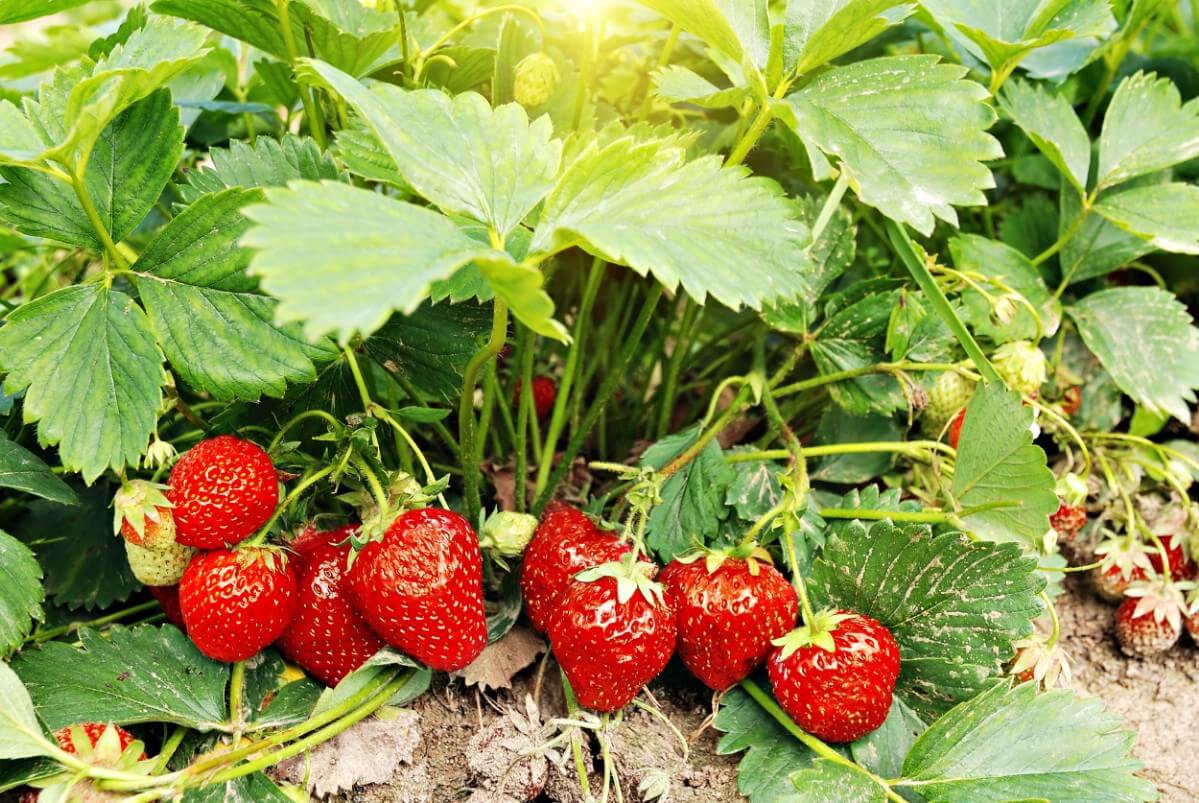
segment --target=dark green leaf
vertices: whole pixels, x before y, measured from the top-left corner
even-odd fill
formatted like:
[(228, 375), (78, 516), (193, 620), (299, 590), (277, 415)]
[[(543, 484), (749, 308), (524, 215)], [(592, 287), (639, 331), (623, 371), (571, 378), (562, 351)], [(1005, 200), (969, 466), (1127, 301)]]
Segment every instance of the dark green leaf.
[[(725, 494), (725, 504), (734, 508), (738, 516), (745, 521), (756, 521), (776, 505), (782, 496), (780, 477), (784, 470), (781, 465), (773, 461), (756, 460), (751, 462), (737, 462), (728, 464), (734, 475)], [(752, 451), (754, 447), (741, 447), (728, 451), (728, 455), (733, 455), (740, 451)]]
[(927, 726), (899, 697), (895, 697), (888, 716), (883, 725), (850, 745), (852, 756), (856, 762), (883, 778), (894, 778), (900, 775), (904, 759), (919, 736), (926, 730)]
[(796, 791), (793, 797), (786, 797), (787, 803), (880, 803), (886, 803), (885, 790), (862, 772), (848, 765), (827, 759), (817, 759), (810, 768), (797, 772), (790, 779)]
[[(823, 413), (815, 435), (814, 445), (829, 445), (843, 443), (887, 442), (901, 440), (903, 431), (893, 418), (884, 416), (856, 417), (838, 406), (831, 406)], [(894, 462), (894, 455), (886, 452), (845, 454), (813, 459), (809, 466), (809, 474), (812, 479), (831, 483), (858, 484), (866, 482), (886, 472)]]
[[(879, 486), (873, 484), (861, 489), (852, 489), (841, 497), (828, 500), (827, 506), (840, 509), (878, 511), (917, 511), (921, 509), (920, 503), (913, 499), (901, 500), (901, 489), (895, 488), (880, 492)], [(828, 522), (828, 535), (845, 535), (847, 531), (855, 522), (851, 519), (835, 519)]]
[(0, 530), (0, 658), (5, 657), (22, 645), (32, 629), (33, 620), (42, 620), (44, 614), (41, 607), (45, 594), (42, 585), (42, 570), (34, 556), (27, 546)]
[(724, 733), (715, 749), (719, 755), (728, 755), (747, 750), (738, 767), (738, 790), (753, 803), (778, 803), (791, 800), (790, 796), (796, 794), (789, 777), (798, 770), (811, 765), (815, 757), (809, 750), (785, 730), (742, 689), (734, 688), (725, 696), (713, 725), (718, 730)]
[[(724, 496), (735, 476), (725, 460), (719, 445), (713, 440), (694, 458), (666, 481), (661, 489), (662, 503), (652, 508), (647, 527), (646, 544), (664, 563), (693, 548), (697, 541), (703, 543), (717, 534), (721, 520), (725, 516)], [(640, 465), (660, 469), (694, 443), (698, 433), (697, 427), (667, 437), (648, 448), (641, 457)]]
[(74, 491), (52, 472), (50, 467), (29, 451), (10, 440), (4, 432), (0, 430), (0, 486), (30, 493), (55, 502), (69, 505), (78, 502)]
[[(883, 350), (884, 336), (897, 295), (893, 293), (882, 293), (868, 296), (839, 311), (824, 325), (811, 345), (812, 356), (822, 375), (863, 368), (885, 361)], [(835, 402), (854, 415), (862, 416), (872, 413), (888, 414), (907, 406), (896, 378), (886, 374), (869, 374), (829, 385), (829, 392)]]
[(423, 393), (436, 400), (449, 401), (456, 399), (461, 390), (463, 371), (490, 331), (491, 315), (487, 308), (473, 304), (424, 303), (410, 315), (394, 315), (388, 322), (365, 341), (364, 348), (367, 354), (390, 373), (403, 377)]
[(260, 771), (231, 781), (190, 789), (184, 793), (181, 799), (184, 803), (293, 803), (294, 799), (283, 792), (274, 782)]

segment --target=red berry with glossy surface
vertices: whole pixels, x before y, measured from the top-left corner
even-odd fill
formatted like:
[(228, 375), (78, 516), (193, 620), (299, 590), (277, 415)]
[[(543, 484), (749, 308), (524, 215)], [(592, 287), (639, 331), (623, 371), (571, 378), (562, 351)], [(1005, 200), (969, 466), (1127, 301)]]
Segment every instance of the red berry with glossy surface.
[(299, 587), (297, 612), (277, 643), (287, 657), (326, 684), (333, 687), (385, 645), (348, 600), (344, 580), (351, 547), (346, 539), (358, 528), (350, 525), (331, 532), (306, 531), (289, 544), (294, 554)]
[[(545, 376), (539, 376), (532, 379), (533, 403), (536, 414), (539, 419), (548, 417), (552, 412), (556, 399), (557, 388), (553, 379)], [(513, 406), (519, 411), (522, 394), (522, 381), (518, 380), (514, 392)]]
[(478, 537), (468, 521), (452, 511), (426, 507), (401, 514), (378, 541), (369, 542), (359, 551), (348, 574), (348, 589), (353, 605), (377, 634), (402, 652), (436, 670), (451, 671), (461, 669), (476, 659), (488, 642), (482, 585), (482, 558)]
[(632, 545), (607, 532), (599, 530), (589, 518), (577, 509), (561, 503), (554, 503), (544, 512), (531, 541), (525, 549), (520, 583), (525, 609), (533, 627), (540, 632), (545, 632), (550, 618), (558, 603), (558, 599), (579, 572), (609, 562), (616, 561), (632, 550)]
[(859, 614), (843, 611), (834, 614), (817, 614), (817, 630), (831, 637), (832, 652), (817, 642), (804, 643), (805, 628), (794, 631), (772, 653), (767, 663), (769, 677), (777, 700), (786, 713), (804, 730), (828, 742), (852, 742), (877, 729), (885, 720), (891, 707), (893, 691), (900, 669), (899, 648), (889, 630), (875, 619)]
[[(647, 564), (608, 563), (585, 574), (612, 572), (587, 581), (576, 582), (564, 593), (549, 623), (548, 632), (553, 652), (572, 687), (580, 705), (599, 712), (614, 712), (629, 704), (641, 689), (662, 671), (670, 659), (676, 643), (675, 616), (664, 598), (661, 586), (649, 579), (651, 567)], [(617, 573), (624, 575), (621, 580), (611, 574)]]
[(179, 599), (188, 636), (205, 655), (218, 661), (233, 662), (248, 659), (277, 639), (291, 622), (297, 607), (297, 581), (295, 571), (281, 552), (263, 548), (219, 550), (199, 554), (190, 563), (179, 585)]
[(274, 466), (266, 453), (257, 444), (227, 435), (202, 441), (183, 455), (171, 471), (167, 496), (172, 503), (178, 543), (204, 549), (217, 549), (237, 543), (255, 533), (272, 515), (278, 502), (278, 481)]
[(177, 584), (170, 586), (147, 586), (147, 589), (158, 602), (168, 621), (181, 629), (185, 627), (179, 599), (179, 592)]
[(795, 627), (799, 607), (796, 592), (782, 574), (767, 562), (752, 557), (748, 559), (720, 556), (714, 568), (704, 556), (690, 562), (673, 561), (664, 568), (659, 578), (676, 616), (679, 656), (686, 667), (710, 689), (724, 691), (745, 678), (764, 661), (772, 649), (772, 641), (785, 635)]
[[(1199, 574), (1199, 567), (1184, 553), (1182, 536), (1176, 535), (1167, 535), (1160, 538), (1166, 553), (1166, 558), (1169, 571), (1169, 579), (1176, 581), (1187, 580), (1194, 580)], [(1148, 559), (1154, 570), (1160, 575), (1164, 574), (1162, 556), (1160, 551), (1155, 544), (1147, 544), (1145, 548)]]

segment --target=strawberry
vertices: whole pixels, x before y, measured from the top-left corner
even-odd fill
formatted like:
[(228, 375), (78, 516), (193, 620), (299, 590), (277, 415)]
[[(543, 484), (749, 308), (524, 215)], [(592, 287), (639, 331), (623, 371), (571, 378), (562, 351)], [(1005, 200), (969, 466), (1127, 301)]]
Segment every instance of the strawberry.
[(217, 549), (237, 543), (253, 534), (268, 521), (277, 506), (279, 494), (278, 483), (274, 467), (266, 453), (256, 444), (226, 434), (199, 443), (182, 456), (171, 471), (167, 497), (173, 505), (177, 542), (202, 549)]
[(1036, 396), (1047, 378), (1047, 360), (1040, 348), (1028, 341), (1015, 341), (1000, 345), (990, 357), (994, 368), (1008, 387), (1026, 396)]
[(632, 545), (607, 532), (599, 530), (581, 511), (561, 503), (554, 503), (544, 512), (531, 541), (525, 549), (520, 583), (525, 609), (534, 628), (544, 633), (558, 599), (579, 572), (620, 558), (632, 550)]
[[(90, 722), (64, 727), (54, 733), (55, 740), (61, 749), (94, 766), (138, 774), (148, 774), (150, 767), (141, 742), (129, 732), (114, 724)], [(69, 795), (64, 799), (74, 803), (108, 803), (126, 798), (97, 788), (92, 780), (75, 778), (69, 780)], [(20, 794), (19, 803), (38, 803), (42, 791), (29, 789)]]
[(786, 713), (804, 730), (826, 741), (851, 743), (881, 726), (891, 707), (893, 690), (900, 671), (900, 656), (898, 646), (887, 628), (870, 617), (846, 611), (823, 611), (816, 614), (812, 625), (806, 625), (775, 641), (776, 648), (767, 661), (768, 673), (775, 696)]
[(966, 406), (974, 390), (974, 382), (953, 371), (947, 371), (938, 375), (928, 393), (928, 401), (922, 413), (922, 424), (925, 432), (939, 435), (949, 421)]
[(279, 637), (294, 617), (297, 605), (297, 581), (295, 571), (283, 553), (267, 548), (257, 547), (237, 550), (216, 550), (198, 555), (189, 564), (179, 585), (179, 599), (188, 635), (204, 655), (219, 661), (236, 662), (250, 658)]
[(1121, 649), (1127, 656), (1146, 657), (1169, 650), (1179, 640), (1183, 628), (1182, 619), (1184, 608), (1180, 592), (1174, 588), (1139, 584), (1126, 590), (1126, 597), (1117, 609), (1115, 617), (1115, 633)]
[(1139, 542), (1128, 543), (1123, 539), (1112, 539), (1098, 546), (1094, 554), (1103, 556), (1102, 563), (1092, 572), (1096, 592), (1102, 598), (1110, 602), (1119, 602), (1127, 589), (1132, 583), (1146, 580), (1153, 568), (1145, 549)]
[[(556, 399), (557, 388), (553, 379), (545, 376), (539, 376), (532, 379), (533, 402), (536, 415), (540, 420), (548, 417), (552, 412)], [(513, 406), (518, 410), (520, 406), (523, 381), (518, 380), (514, 392)]]
[[(54, 733), (55, 740), (64, 752), (89, 758), (99, 745), (102, 750), (101, 739), (110, 733), (109, 739), (116, 738), (116, 743), (113, 747), (114, 759), (130, 747), (137, 739), (133, 734), (114, 724), (89, 722), (61, 728)], [(144, 760), (148, 757), (142, 751), (139, 760)]]
[(119, 533), (128, 542), (144, 548), (174, 543), (176, 539), (176, 529), (170, 502), (164, 493), (166, 487), (144, 480), (132, 480), (124, 483), (114, 496), (114, 531)]
[(529, 108), (543, 105), (550, 99), (560, 80), (560, 74), (556, 63), (546, 53), (536, 52), (525, 57), (516, 65), (513, 82), (513, 98), (522, 106)]
[(125, 544), (126, 555), (131, 571), (137, 580), (148, 586), (170, 586), (179, 583), (187, 566), (198, 550), (170, 541), (164, 545), (148, 548), (127, 540)]
[(1019, 683), (1036, 682), (1041, 689), (1048, 689), (1058, 687), (1068, 688), (1073, 677), (1067, 657), (1059, 644), (1049, 645), (1047, 637), (1039, 632), (1032, 636), (1015, 641), (1016, 655), (1008, 670), (1009, 674)]
[(297, 612), (279, 640), (279, 646), (287, 657), (329, 686), (334, 686), (383, 647), (384, 643), (370, 628), (348, 600), (343, 583), (350, 547), (346, 540), (358, 527), (350, 525), (331, 532), (318, 532), (311, 527), (289, 544), (294, 553), (299, 585)]
[(948, 441), (951, 447), (956, 450), (959, 446), (960, 436), (966, 413), (966, 409), (962, 408), (954, 416), (949, 425), (948, 434)]
[(676, 629), (674, 613), (665, 599), (662, 586), (651, 579), (652, 564), (637, 562), (631, 551), (621, 562), (611, 562), (580, 573), (578, 580), (562, 596), (549, 622), (548, 632), (553, 652), (582, 706), (601, 712), (614, 712), (626, 706), (647, 683), (659, 674), (668, 662), (676, 644)]
[(1086, 524), (1087, 516), (1085, 507), (1081, 505), (1073, 505), (1061, 500), (1058, 510), (1050, 516), (1049, 520), (1051, 527), (1067, 540), (1073, 540)]
[(166, 586), (148, 586), (148, 590), (159, 603), (168, 621), (181, 629), (185, 628), (180, 605), (178, 586), (174, 585)]
[(1066, 388), (1063, 392), (1060, 404), (1063, 413), (1068, 417), (1072, 417), (1078, 413), (1081, 408), (1082, 402), (1082, 389), (1077, 386), (1071, 386)]
[(724, 691), (745, 678), (763, 662), (772, 649), (771, 641), (786, 634), (795, 626), (798, 610), (797, 594), (784, 576), (771, 564), (769, 554), (759, 548), (749, 546), (721, 552), (710, 552), (674, 560), (664, 568), (659, 578), (676, 616), (679, 656), (686, 667), (707, 686), (717, 691)]
[(477, 535), (466, 519), (453, 512), (432, 507), (403, 512), (387, 529), (380, 540), (367, 542), (358, 552), (348, 575), (350, 601), (367, 622), (386, 642), (433, 669), (449, 671), (461, 669), (477, 658), (487, 644), (487, 628), (482, 589), (482, 557)]
[[(1199, 575), (1199, 566), (1186, 555), (1183, 546), (1184, 539), (1181, 535), (1174, 534), (1161, 537), (1162, 544), (1165, 548), (1169, 579), (1174, 581), (1193, 580)], [(1149, 562), (1158, 575), (1165, 575), (1161, 553), (1153, 543), (1146, 547)]]

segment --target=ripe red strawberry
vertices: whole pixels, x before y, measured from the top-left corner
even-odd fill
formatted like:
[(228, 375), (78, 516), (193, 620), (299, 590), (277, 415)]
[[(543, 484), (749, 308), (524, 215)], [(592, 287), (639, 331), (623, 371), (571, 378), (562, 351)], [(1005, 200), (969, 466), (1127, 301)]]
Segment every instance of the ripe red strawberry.
[(1082, 400), (1082, 391), (1080, 387), (1076, 386), (1069, 386), (1063, 392), (1061, 402), (1061, 407), (1063, 412), (1066, 416), (1071, 417), (1077, 414), (1081, 408)]
[(451, 671), (461, 669), (476, 659), (488, 642), (482, 587), (482, 558), (478, 537), (466, 519), (453, 512), (433, 507), (404, 512), (388, 527), (381, 540), (369, 542), (360, 549), (347, 576), (349, 594), (354, 607), (386, 642), (435, 670)]
[[(552, 412), (556, 398), (557, 389), (554, 380), (545, 376), (533, 377), (532, 383), (534, 407), (537, 417), (541, 419), (548, 417)], [(519, 410), (523, 382), (519, 379), (516, 384), (513, 402), (513, 406)]]
[(1145, 657), (1169, 650), (1179, 640), (1183, 627), (1182, 620), (1183, 606), (1180, 594), (1174, 589), (1143, 585), (1128, 589), (1126, 597), (1117, 609), (1115, 617), (1115, 632), (1121, 649), (1125, 654), (1135, 657)]
[[(1183, 539), (1181, 535), (1174, 534), (1161, 537), (1162, 544), (1165, 548), (1170, 580), (1178, 581), (1185, 580), (1192, 580), (1199, 576), (1199, 566), (1187, 556), (1183, 548)], [(1155, 544), (1148, 544), (1146, 548), (1148, 559), (1155, 572), (1160, 575), (1164, 574), (1162, 556)]]
[(948, 434), (948, 440), (951, 447), (957, 449), (959, 444), (961, 431), (967, 409), (963, 408), (955, 414), (949, 425)]
[(1051, 527), (1067, 540), (1073, 540), (1086, 524), (1087, 518), (1085, 506), (1079, 505), (1072, 505), (1062, 500), (1058, 509), (1049, 519)]
[(632, 550), (632, 545), (607, 532), (599, 530), (581, 511), (561, 503), (554, 503), (544, 512), (532, 539), (525, 549), (520, 582), (524, 605), (533, 628), (544, 633), (559, 597), (579, 572), (609, 562), (616, 561)]
[[(130, 733), (117, 725), (91, 722), (64, 727), (54, 733), (55, 740), (61, 749), (95, 766), (140, 774), (150, 771), (148, 764), (138, 764), (147, 760), (147, 755), (138, 747), (130, 748), (138, 740)], [(92, 781), (76, 779), (71, 785), (68, 799), (73, 803), (106, 803), (126, 798), (98, 789)], [(19, 803), (39, 803), (41, 791), (27, 788), (20, 796)]]
[(295, 571), (283, 553), (266, 548), (250, 548), (238, 550), (218, 550), (199, 554), (188, 566), (179, 585), (179, 599), (188, 635), (202, 653), (218, 661), (235, 662), (250, 658), (279, 637), (293, 618), (297, 605), (297, 581)]
[(177, 584), (170, 586), (147, 586), (148, 591), (159, 603), (168, 621), (181, 629), (185, 626), (179, 600), (179, 592)]
[[(61, 728), (54, 733), (55, 740), (63, 751), (77, 755), (86, 755), (95, 749), (108, 728), (112, 728), (118, 740), (119, 748), (113, 752), (118, 756), (137, 740), (134, 735), (119, 726), (112, 724), (90, 722)], [(140, 761), (147, 758), (143, 751), (140, 756)]]
[(889, 630), (875, 619), (856, 613), (824, 611), (816, 614), (816, 622), (798, 629), (776, 641), (776, 648), (768, 660), (768, 673), (776, 699), (787, 714), (804, 730), (826, 741), (851, 742), (877, 729), (885, 720), (891, 707), (893, 690), (900, 671), (899, 649)]
[(553, 652), (573, 688), (580, 706), (602, 712), (614, 712), (626, 706), (647, 683), (659, 674), (668, 662), (676, 644), (675, 616), (664, 596), (662, 586), (651, 579), (651, 564), (634, 562), (631, 554), (619, 563), (608, 563), (582, 573), (563, 595), (549, 623), (548, 632)]
[(700, 554), (689, 560), (676, 559), (666, 566), (659, 577), (676, 616), (679, 655), (685, 666), (712, 690), (724, 691), (745, 678), (763, 662), (772, 649), (772, 640), (784, 636), (794, 628), (798, 612), (798, 598), (792, 586), (770, 562), (769, 555), (760, 549), (745, 548), (731, 552)]
[(289, 658), (326, 684), (333, 687), (383, 647), (385, 643), (370, 628), (348, 599), (343, 585), (350, 548), (347, 538), (358, 528), (351, 525), (331, 532), (319, 532), (310, 528), (289, 544), (295, 555), (299, 582), (298, 605), (296, 614), (279, 640), (279, 647)]
[(278, 502), (278, 481), (274, 467), (266, 453), (256, 444), (226, 434), (199, 443), (182, 456), (171, 471), (167, 497), (173, 504), (177, 542), (204, 549), (217, 549), (237, 543), (255, 533), (272, 515)]

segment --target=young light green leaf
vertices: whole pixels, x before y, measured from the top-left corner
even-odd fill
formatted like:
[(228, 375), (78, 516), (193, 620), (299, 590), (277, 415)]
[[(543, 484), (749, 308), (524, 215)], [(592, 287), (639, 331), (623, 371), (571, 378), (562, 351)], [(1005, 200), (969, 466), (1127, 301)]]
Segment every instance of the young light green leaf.
[(900, 23), (914, 11), (915, 5), (904, 0), (793, 0), (787, 3), (784, 26), (784, 65), (802, 75), (873, 39), (890, 26)]
[(51, 746), (45, 737), (34, 710), (29, 694), (18, 676), (7, 664), (0, 662), (0, 759), (14, 759), (47, 755)]
[(1022, 405), (1018, 394), (1005, 388), (1000, 382), (979, 385), (966, 408), (952, 487), (953, 498), (962, 509), (1002, 505), (965, 514), (962, 521), (979, 537), (994, 541), (1017, 541), (1032, 546), (1038, 545), (1049, 527), (1048, 518), (1058, 507), (1053, 474), (1048, 468), (1044, 451), (1034, 444), (1030, 429), (1033, 413), (1031, 408)]
[(0, 163), (14, 163), (35, 161), (45, 148), (45, 143), (28, 117), (9, 100), (1, 100), (0, 105)]
[(493, 110), (482, 96), (469, 91), (452, 98), (439, 90), (405, 90), (382, 83), (370, 89), (327, 64), (308, 60), (305, 70), (345, 98), (384, 145), (407, 184), (447, 213), (464, 215), (490, 225), (501, 237), (506, 237), (546, 195), (558, 174), (562, 150), (561, 141), (552, 139), (552, 123), (547, 115), (530, 123), (523, 107), (512, 102)]
[(1179, 91), (1173, 82), (1150, 73), (1139, 72), (1123, 80), (1114, 94), (1105, 116), (1099, 143), (1098, 188), (1110, 187), (1132, 178), (1161, 170), (1199, 155), (1199, 103), (1182, 104)]
[(1173, 182), (1166, 184), (1130, 188), (1101, 197), (1094, 207), (1096, 212), (1118, 227), (1147, 241), (1152, 247), (1163, 251), (1186, 254), (1199, 254), (1199, 187)]
[(1040, 694), (1031, 682), (1011, 688), (999, 682), (993, 688), (951, 710), (920, 737), (904, 762), (903, 779), (894, 785), (897, 790), (911, 789), (928, 800), (969, 800), (981, 803), (1043, 798), (1050, 789), (1054, 800), (1075, 803), (1131, 803), (1158, 798), (1150, 782), (1135, 775), (1142, 765), (1130, 756), (1134, 735), (1119, 716), (1106, 712), (1098, 699), (1079, 699), (1068, 690), (1053, 690)]
[(897, 527), (887, 520), (867, 528), (860, 522), (852, 522), (842, 533), (831, 538), (813, 567), (809, 588), (814, 606), (853, 610), (879, 620), (893, 632), (903, 658), (896, 694), (922, 718), (929, 722), (954, 705), (988, 688), (1014, 653), (1011, 642), (1032, 632), (1032, 620), (1043, 612), (1037, 595), (1045, 583), (1035, 574), (1036, 560), (1023, 557), (1017, 545), (967, 541), (959, 532), (932, 536), (926, 526)]
[(712, 109), (736, 106), (748, 98), (749, 88), (741, 86), (719, 87), (693, 71), (679, 65), (670, 65), (653, 72), (653, 79), (657, 96), (668, 103), (686, 103)]
[(719, 157), (709, 156), (686, 162), (684, 150), (672, 142), (638, 141), (626, 135), (603, 146), (592, 144), (572, 163), (548, 197), (529, 252), (548, 253), (576, 245), (604, 259), (628, 266), (641, 275), (651, 275), (672, 291), (680, 286), (698, 302), (711, 297), (731, 307), (748, 306), (757, 309), (768, 300), (808, 294), (810, 261), (805, 252), (808, 229), (796, 219), (798, 211), (772, 181), (751, 176), (744, 167), (722, 168)]
[(336, 165), (330, 155), (322, 152), (313, 139), (299, 137), (289, 133), (280, 140), (260, 136), (253, 145), (237, 140), (231, 141), (228, 148), (215, 148), (208, 151), (211, 167), (189, 172), (188, 183), (179, 187), (184, 202), (191, 203), (204, 194), (218, 192), (228, 187), (250, 188), (284, 186), (292, 180), (303, 179), (314, 181), (337, 180), (340, 176)]
[[(1055, 333), (1061, 318), (1061, 303), (1052, 297), (1036, 267), (1022, 253), (1000, 242), (972, 234), (962, 234), (952, 239), (949, 244), (957, 270), (980, 274), (991, 280), (995, 284), (985, 285), (992, 298), (1008, 298), (1009, 302), (998, 318), (994, 315), (990, 301), (980, 291), (969, 289), (962, 294), (964, 319), (975, 332), (999, 343), (1023, 339), (1032, 340)], [(1024, 299), (1024, 304), (1009, 295), (1005, 287)]]
[(715, 751), (722, 756), (747, 751), (741, 759), (738, 769), (738, 790), (753, 803), (779, 803), (792, 800), (795, 790), (789, 779), (797, 770), (811, 765), (816, 756), (785, 730), (744, 691), (738, 686), (726, 694), (712, 726), (723, 733)]
[(108, 468), (119, 471), (128, 465), (136, 465), (155, 428), (165, 380), (162, 357), (145, 313), (126, 294), (95, 284), (66, 287), (16, 309), (0, 329), (0, 369), (7, 372), (4, 389), (11, 394), (26, 388), (24, 412), (27, 421), (38, 421), (39, 440), (46, 445), (58, 444), (62, 463), (68, 470), (80, 472), (89, 484)]
[(45, 595), (41, 582), (42, 570), (33, 554), (24, 544), (0, 530), (0, 658), (6, 657), (22, 645), (32, 629), (32, 622), (44, 618), (41, 604)]
[(8, 24), (22, 22), (62, 12), (77, 6), (83, 5), (89, 0), (0, 0), (0, 24)]
[(770, 47), (770, 35), (766, 0), (639, 0), (641, 4), (652, 9), (737, 63), (747, 59), (760, 68), (765, 67)]
[(0, 486), (26, 492), (61, 504), (70, 505), (77, 503), (77, 498), (73, 490), (51, 471), (50, 467), (28, 450), (10, 440), (4, 432), (0, 430)]
[(338, 183), (304, 181), (265, 191), (268, 203), (246, 207), (244, 214), (259, 225), (245, 233), (241, 244), (257, 249), (250, 270), (262, 278), (262, 287), (281, 300), (275, 318), (281, 323), (302, 320), (309, 337), (335, 332), (344, 343), (354, 333), (369, 334), (384, 324), (393, 310), (412, 312), (426, 296), (433, 281), (446, 278), (465, 263), (488, 258), (494, 252), (467, 236), (445, 217), (426, 208), (388, 198), (384, 195)]
[(866, 774), (850, 765), (823, 758), (815, 760), (811, 767), (793, 774), (790, 779), (795, 791), (785, 799), (786, 803), (839, 803), (851, 801), (855, 803), (885, 803), (887, 798), (884, 788), (875, 782)]
[(129, 628), (117, 626), (103, 634), (86, 627), (79, 632), (80, 648), (61, 642), (49, 642), (39, 650), (22, 652), (13, 662), (14, 669), (22, 677), (43, 721), (51, 730), (81, 722), (99, 721), (126, 724), (145, 722), (169, 722), (200, 730), (209, 730), (221, 725), (226, 719), (225, 691), (229, 675), (229, 666), (207, 658), (174, 626), (141, 625)]
[(1068, 99), (1041, 86), (1016, 80), (1007, 84), (1000, 98), (1000, 107), (1029, 137), (1036, 146), (1062, 173), (1080, 193), (1086, 194), (1091, 157), (1090, 138)]
[(316, 377), (313, 359), (333, 359), (338, 353), (329, 346), (311, 345), (302, 338), (298, 325), (276, 328), (272, 322), (277, 302), (257, 292), (255, 281), (244, 273), (251, 254), (237, 243), (250, 224), (241, 214), (243, 206), (262, 199), (262, 191), (233, 188), (201, 197), (161, 229), (134, 266), (134, 282), (164, 352), (180, 377), (193, 387), (223, 400), (241, 399), (256, 400), (262, 395), (282, 396), (287, 383), (312, 382)]
[(966, 68), (941, 62), (933, 55), (873, 59), (828, 70), (785, 99), (792, 113), (782, 117), (800, 135), (810, 152), (813, 146), (839, 160), (859, 198), (895, 220), (930, 235), (937, 217), (956, 226), (957, 216), (953, 206), (981, 206), (987, 203), (982, 192), (995, 184), (983, 161), (1002, 157), (1002, 147), (986, 130), (995, 120), (994, 111), (982, 101), (988, 96), (984, 87), (964, 79)]
[(1199, 388), (1199, 334), (1187, 309), (1169, 292), (1156, 287), (1123, 287), (1105, 290), (1089, 295), (1067, 308), (1088, 348), (1095, 354), (1121, 390), (1136, 402), (1152, 412), (1167, 413), (1184, 422), (1191, 420), (1188, 405), (1196, 400), (1193, 389)]

